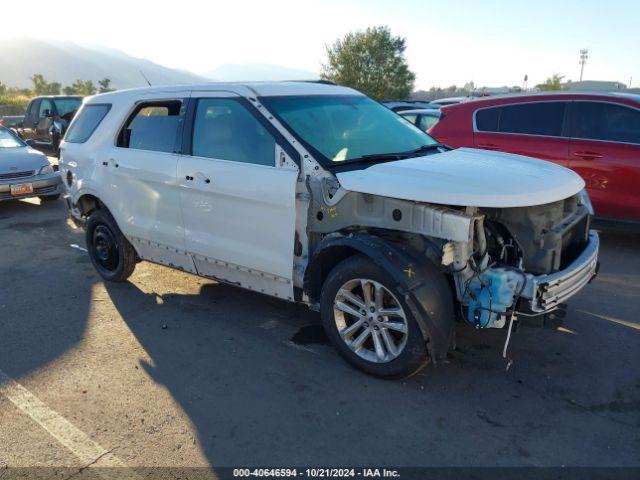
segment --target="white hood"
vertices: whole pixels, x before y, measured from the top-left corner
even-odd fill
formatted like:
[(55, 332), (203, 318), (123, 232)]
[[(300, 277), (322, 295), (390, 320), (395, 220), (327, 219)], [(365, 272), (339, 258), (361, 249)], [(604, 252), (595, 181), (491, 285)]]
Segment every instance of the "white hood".
[(581, 177), (570, 170), (552, 163), (523, 156), (477, 149), (461, 148), (443, 153), (377, 164), (365, 169), (337, 173), (338, 180), (346, 190), (414, 201), (459, 206), (492, 207), (522, 207), (549, 203), (567, 198), (581, 191), (585, 185)]

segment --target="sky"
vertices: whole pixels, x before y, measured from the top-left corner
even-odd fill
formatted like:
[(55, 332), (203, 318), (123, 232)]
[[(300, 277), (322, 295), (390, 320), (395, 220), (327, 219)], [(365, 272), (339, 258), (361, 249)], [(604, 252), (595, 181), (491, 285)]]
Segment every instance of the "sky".
[(554, 73), (564, 75), (566, 80), (578, 80), (580, 73), (579, 52), (583, 47), (590, 50), (583, 78), (593, 80), (616, 80), (640, 88), (640, 0), (581, 1), (571, 0), (506, 1), (408, 0), (244, 0), (220, 1), (174, 0), (169, 2), (140, 0), (30, 0), (26, 2), (4, 1), (0, 14), (0, 37), (25, 35), (71, 41), (82, 46), (102, 45), (170, 67), (201, 73), (226, 63), (265, 63), (318, 72), (326, 56), (326, 46), (349, 32), (377, 25), (388, 25), (393, 34), (406, 38), (406, 57), (411, 70), (416, 73), (416, 89), (464, 84), (473, 81), (477, 87), (522, 86), (526, 74), (532, 87)]

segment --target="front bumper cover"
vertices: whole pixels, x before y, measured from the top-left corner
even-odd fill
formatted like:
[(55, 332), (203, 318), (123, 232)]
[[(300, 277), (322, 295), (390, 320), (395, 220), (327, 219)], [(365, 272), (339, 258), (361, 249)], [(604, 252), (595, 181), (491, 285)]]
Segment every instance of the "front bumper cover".
[[(58, 172), (44, 175), (35, 175), (28, 177), (18, 179), (4, 180), (0, 183), (0, 200), (8, 200), (41, 196), (55, 195), (63, 193), (63, 189), (62, 178)], [(19, 196), (12, 196), (10, 188), (11, 184), (19, 184), (22, 183), (31, 183), (33, 187), (33, 193)]]
[(529, 307), (532, 312), (539, 313), (545, 313), (553, 310), (581, 290), (597, 274), (598, 264), (599, 240), (598, 234), (594, 231), (590, 231), (586, 248), (568, 267), (560, 271), (549, 274), (535, 276), (527, 273), (527, 281), (521, 296), (529, 301)]

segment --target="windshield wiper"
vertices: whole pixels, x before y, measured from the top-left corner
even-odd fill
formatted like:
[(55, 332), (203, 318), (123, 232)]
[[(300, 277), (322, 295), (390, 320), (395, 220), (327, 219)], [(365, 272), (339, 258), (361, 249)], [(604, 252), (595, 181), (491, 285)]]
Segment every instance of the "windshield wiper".
[(416, 149), (402, 152), (398, 152), (374, 154), (368, 154), (352, 159), (347, 160), (343, 163), (354, 163), (370, 161), (398, 160), (402, 159), (409, 158), (415, 155), (442, 147), (444, 147), (444, 145), (440, 143), (436, 143), (432, 144), (424, 145)]

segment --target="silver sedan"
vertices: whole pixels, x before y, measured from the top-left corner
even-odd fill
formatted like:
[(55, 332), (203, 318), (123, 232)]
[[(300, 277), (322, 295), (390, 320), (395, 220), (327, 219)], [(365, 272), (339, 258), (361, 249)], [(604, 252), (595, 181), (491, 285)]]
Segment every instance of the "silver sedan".
[(53, 168), (44, 154), (30, 147), (12, 132), (4, 127), (0, 127), (0, 201), (5, 200), (34, 197), (38, 197), (42, 200), (54, 200), (59, 197), (63, 189), (61, 176)]

